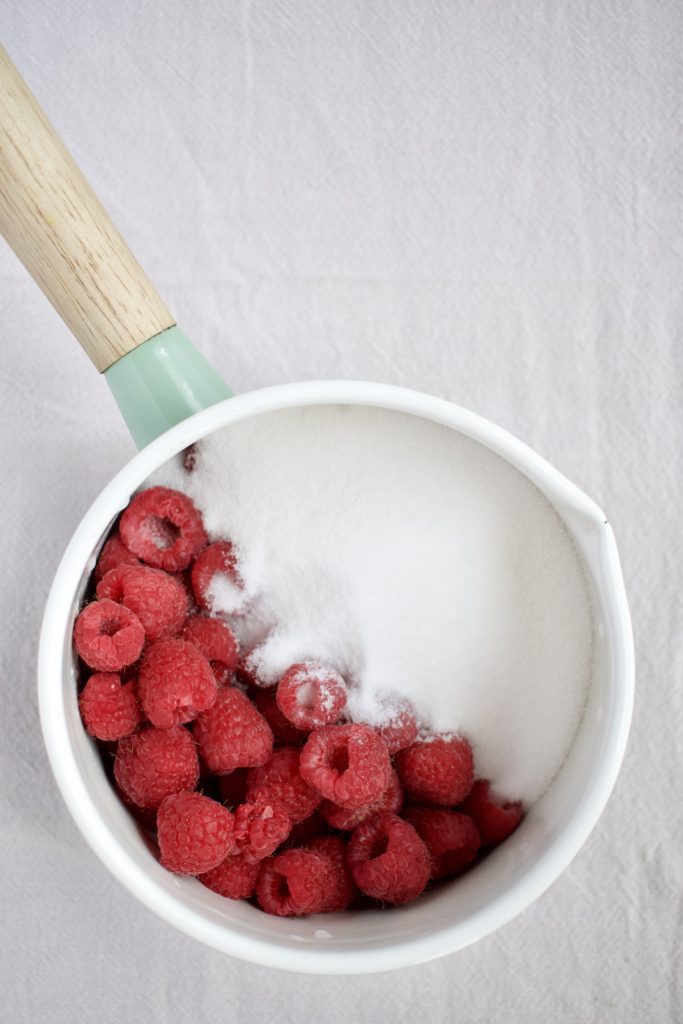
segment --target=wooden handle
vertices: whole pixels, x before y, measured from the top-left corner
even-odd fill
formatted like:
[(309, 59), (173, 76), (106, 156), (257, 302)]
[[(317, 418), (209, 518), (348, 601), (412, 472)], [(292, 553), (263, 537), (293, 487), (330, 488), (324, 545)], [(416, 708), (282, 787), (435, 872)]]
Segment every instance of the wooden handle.
[(99, 370), (103, 371), (132, 349), (176, 323), (40, 108), (4, 49), (0, 44), (0, 231)]

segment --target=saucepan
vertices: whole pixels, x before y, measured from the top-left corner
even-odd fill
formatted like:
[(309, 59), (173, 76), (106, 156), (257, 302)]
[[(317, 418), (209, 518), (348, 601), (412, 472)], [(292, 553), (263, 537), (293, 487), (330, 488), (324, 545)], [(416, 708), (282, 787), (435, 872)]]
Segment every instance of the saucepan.
[[(434, 396), (380, 384), (344, 381), (294, 383), (235, 396), (189, 341), (130, 252), (5, 52), (0, 50), (0, 226), (5, 237), (106, 380), (140, 450), (101, 492), (76, 528), (55, 575), (44, 615), (38, 661), (38, 690), (41, 725), (51, 766), (66, 804), (90, 846), (110, 870), (143, 904), (184, 932), (220, 951), (255, 963), (292, 971), (338, 974), (368, 973), (413, 965), (461, 949), (503, 925), (541, 895), (565, 869), (590, 834), (606, 804), (622, 762), (631, 720), (634, 679), (631, 625), (614, 535), (599, 507), (536, 453), (487, 419)], [(112, 790), (95, 745), (83, 728), (78, 711), (76, 661), (72, 646), (73, 624), (99, 550), (113, 522), (135, 492), (167, 460), (214, 431), (269, 412), (328, 404), (392, 410), (435, 423), (476, 441), (508, 462), (540, 489), (565, 524), (583, 561), (591, 599), (595, 638), (592, 674), (585, 708), (572, 748), (552, 784), (527, 814), (519, 830), (471, 872), (401, 908), (286, 919), (271, 918), (248, 903), (223, 899), (191, 878), (174, 876), (160, 865), (143, 832)]]

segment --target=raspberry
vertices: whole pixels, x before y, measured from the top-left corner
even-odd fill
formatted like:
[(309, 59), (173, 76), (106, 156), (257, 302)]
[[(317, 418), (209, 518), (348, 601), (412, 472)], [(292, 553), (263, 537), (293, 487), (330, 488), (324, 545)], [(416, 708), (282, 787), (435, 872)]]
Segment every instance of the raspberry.
[(281, 712), (299, 730), (310, 730), (337, 722), (346, 704), (347, 691), (345, 682), (339, 673), (314, 662), (306, 662), (292, 665), (281, 679), (277, 688), (276, 701)]
[(303, 744), (308, 737), (308, 732), (298, 729), (284, 716), (277, 703), (274, 690), (254, 689), (253, 694), (253, 700), (259, 711), (268, 722), (273, 733), (275, 742), (281, 744), (290, 745)]
[(341, 807), (327, 800), (323, 801), (319, 809), (320, 813), (326, 822), (334, 828), (345, 831), (351, 831), (364, 822), (378, 813), (399, 813), (403, 800), (403, 791), (396, 773), (392, 769), (388, 785), (383, 794), (372, 805), (353, 810)]
[(236, 687), (228, 687), (218, 691), (215, 701), (209, 710), (202, 713), (196, 722), (194, 733), (203, 761), (212, 772), (223, 774), (242, 767), (256, 767), (264, 764), (272, 754), (273, 738), (270, 728), (265, 720), (245, 695)]
[(80, 612), (75, 624), (73, 636), (76, 652), (90, 668), (100, 672), (116, 672), (125, 667), (134, 663), (140, 655), (145, 639), (144, 629), (139, 619), (127, 608), (110, 600), (94, 601)]
[(332, 876), (321, 912), (338, 912), (347, 909), (357, 896), (357, 888), (347, 864), (346, 845), (340, 837), (331, 837), (320, 836), (310, 840), (305, 847), (328, 859), (332, 869)]
[(237, 639), (231, 629), (223, 621), (199, 615), (190, 618), (186, 621), (182, 634), (183, 639), (193, 644), (210, 663), (218, 685), (232, 685), (235, 668), (239, 659), (239, 651)]
[(168, 638), (176, 635), (182, 626), (188, 611), (188, 599), (182, 585), (170, 575), (162, 571), (144, 566), (121, 565), (107, 572), (98, 584), (96, 593), (99, 599), (108, 598), (122, 604), (135, 614), (143, 625), (147, 639), (151, 641)]
[(142, 714), (137, 701), (133, 680), (121, 686), (121, 679), (118, 674), (104, 673), (98, 673), (91, 675), (79, 697), (79, 705), (82, 718), (89, 734), (103, 741), (117, 740), (135, 731), (142, 721)]
[(124, 545), (135, 555), (152, 566), (170, 572), (176, 572), (187, 567), (193, 558), (207, 543), (200, 513), (189, 498), (180, 492), (164, 487), (152, 487), (135, 495), (121, 517), (119, 532)]
[(210, 664), (216, 681), (217, 687), (221, 688), (236, 687), (241, 688), (234, 670), (228, 668), (223, 664), (217, 661), (211, 661)]
[(193, 645), (178, 639), (156, 641), (147, 649), (140, 668), (138, 682), (139, 696), (146, 716), (157, 728), (168, 729), (175, 725), (193, 720), (198, 714), (211, 706), (216, 699), (217, 689), (216, 682), (209, 663)]
[(482, 779), (476, 781), (459, 809), (471, 817), (480, 834), (483, 846), (495, 846), (503, 842), (520, 825), (523, 815), (522, 802), (510, 802), (500, 803), (491, 795), (489, 781)]
[(271, 855), (290, 833), (291, 821), (284, 806), (277, 801), (268, 799), (264, 793), (253, 801), (241, 804), (235, 811), (235, 826), (234, 833), (239, 851), (246, 861), (259, 861)]
[(162, 865), (175, 873), (196, 875), (208, 872), (217, 867), (236, 848), (233, 833), (233, 816), (230, 811), (214, 800), (193, 792), (181, 792), (166, 797), (160, 805), (157, 815), (157, 835)]
[(237, 568), (237, 561), (232, 544), (228, 541), (220, 541), (207, 546), (194, 561), (191, 574), (192, 585), (198, 605), (209, 611), (213, 610), (214, 601), (219, 600), (221, 612), (237, 613), (245, 604), (244, 585)]
[(425, 889), (430, 877), (431, 860), (427, 847), (412, 825), (395, 815), (386, 813), (377, 815), (356, 829), (350, 840), (347, 856), (348, 864), (354, 879), (360, 890), (367, 895), (394, 904), (402, 904), (414, 899)]
[(461, 737), (447, 739), (437, 738), (419, 742), (397, 754), (396, 763), (398, 773), (407, 795), (419, 801), (448, 806), (458, 804), (470, 790), (473, 779), (473, 757), (471, 748), (467, 740)]
[(393, 755), (413, 744), (417, 736), (418, 728), (414, 710), (411, 704), (406, 700), (400, 698), (392, 701), (392, 709), (391, 716), (385, 724), (378, 728), (378, 732), (388, 749), (390, 754)]
[(95, 578), (98, 582), (106, 573), (120, 565), (140, 565), (140, 560), (126, 548), (117, 532), (110, 536), (101, 549), (95, 569)]
[(239, 853), (230, 855), (220, 864), (209, 872), (198, 876), (198, 880), (208, 888), (222, 896), (233, 899), (249, 899), (254, 893), (261, 865), (261, 861), (249, 861)]
[(218, 789), (221, 801), (230, 807), (234, 808), (247, 801), (247, 783), (248, 769), (237, 769), (227, 774), (216, 777)]
[(114, 777), (125, 798), (132, 803), (143, 808), (157, 808), (167, 795), (195, 788), (199, 777), (199, 761), (191, 733), (179, 726), (165, 731), (151, 727), (119, 740), (114, 767)]
[(279, 916), (290, 916), (322, 912), (334, 885), (335, 869), (329, 856), (324, 856), (312, 850), (299, 848), (287, 850), (262, 862), (256, 888), (256, 895), (261, 908), (268, 913)]
[(461, 813), (422, 807), (410, 807), (404, 813), (404, 819), (413, 826), (428, 848), (431, 858), (431, 877), (436, 880), (443, 877), (460, 873), (475, 859), (481, 844), (480, 836), (471, 818)]
[(266, 796), (280, 801), (285, 807), (294, 826), (310, 816), (321, 802), (320, 795), (305, 782), (299, 773), (300, 757), (300, 750), (290, 747), (283, 747), (273, 753), (269, 761), (261, 767), (251, 770), (248, 774), (247, 797), (250, 801), (265, 791)]
[(354, 724), (327, 727), (312, 732), (301, 753), (300, 770), (302, 778), (325, 798), (343, 807), (354, 809), (369, 806), (382, 795), (388, 785), (391, 771), (390, 759), (386, 747), (375, 731), (366, 725)]

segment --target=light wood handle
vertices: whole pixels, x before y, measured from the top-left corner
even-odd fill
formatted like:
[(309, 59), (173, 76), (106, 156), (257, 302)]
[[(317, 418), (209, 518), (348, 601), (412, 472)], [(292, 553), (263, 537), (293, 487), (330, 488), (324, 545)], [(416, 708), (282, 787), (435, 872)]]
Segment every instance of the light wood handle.
[(0, 44), (0, 231), (100, 371), (104, 370), (144, 341), (176, 323), (125, 243), (8, 56)]

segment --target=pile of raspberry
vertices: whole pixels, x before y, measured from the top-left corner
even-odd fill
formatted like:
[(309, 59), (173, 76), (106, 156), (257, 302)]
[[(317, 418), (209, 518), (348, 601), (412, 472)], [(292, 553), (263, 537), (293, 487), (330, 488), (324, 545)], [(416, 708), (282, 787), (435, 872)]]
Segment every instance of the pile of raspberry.
[(401, 905), (418, 897), (429, 884), (464, 873), (519, 826), (522, 804), (498, 802), (485, 779), (476, 779), (471, 746), (463, 736), (424, 734), (409, 703), (396, 701), (391, 717), (381, 728), (346, 719), (347, 682), (332, 668), (313, 660), (292, 665), (273, 688), (262, 684), (254, 651), (242, 653), (228, 618), (211, 615), (211, 589), (217, 573), (243, 589), (236, 555), (228, 539), (209, 543), (199, 510), (185, 494), (158, 485), (135, 494), (101, 551), (93, 576), (94, 591), (76, 619), (72, 638), (81, 663), (80, 711), (87, 732), (101, 742), (104, 764), (113, 765), (113, 781), (124, 803), (156, 840), (162, 865), (174, 873), (196, 876), (201, 883), (226, 898), (254, 900), (266, 913), (282, 916), (342, 911), (351, 906)]

